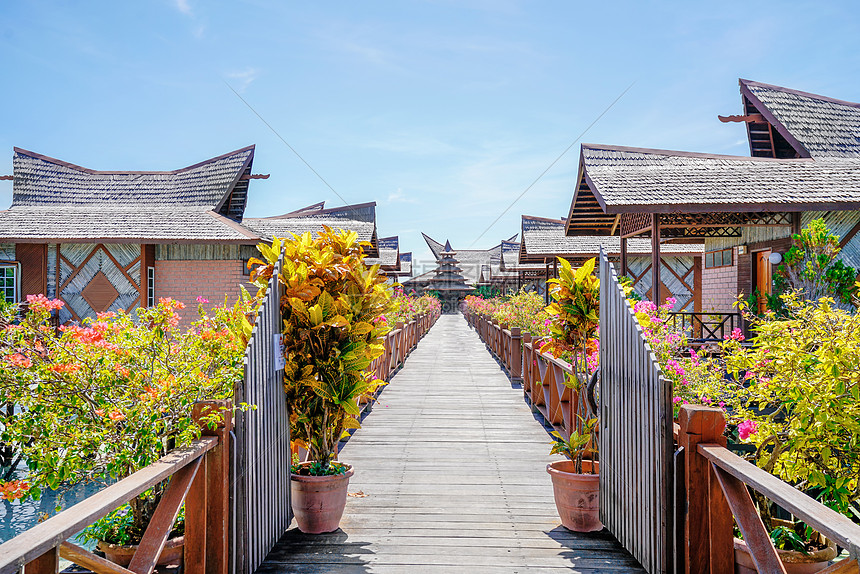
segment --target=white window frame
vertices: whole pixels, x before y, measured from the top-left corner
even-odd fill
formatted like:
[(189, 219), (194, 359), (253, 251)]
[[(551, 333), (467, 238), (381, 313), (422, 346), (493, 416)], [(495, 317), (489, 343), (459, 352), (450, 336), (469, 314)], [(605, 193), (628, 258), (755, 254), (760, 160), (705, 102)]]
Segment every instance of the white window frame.
[(155, 267), (151, 266), (146, 268), (146, 299), (147, 307), (154, 307), (156, 303), (155, 294)]
[[(16, 303), (20, 302), (21, 292), (21, 288), (20, 284), (21, 278), (21, 271), (20, 262), (0, 261), (0, 268), (12, 268), (14, 271), (13, 294), (13, 299), (12, 303)], [(6, 287), (3, 285), (3, 300), (6, 301), (5, 292)]]

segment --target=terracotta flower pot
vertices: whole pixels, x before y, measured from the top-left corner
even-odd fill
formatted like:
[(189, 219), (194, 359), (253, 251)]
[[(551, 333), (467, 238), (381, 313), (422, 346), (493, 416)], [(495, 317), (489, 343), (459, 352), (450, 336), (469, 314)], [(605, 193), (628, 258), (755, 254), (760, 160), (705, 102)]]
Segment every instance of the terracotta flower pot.
[[(777, 553), (782, 562), (788, 574), (814, 574), (826, 568), (837, 555), (837, 551), (834, 541), (827, 540), (828, 546), (821, 550), (805, 555), (800, 552), (777, 549)], [(739, 539), (734, 538), (735, 574), (754, 574), (758, 572), (745, 542)]]
[(354, 473), (353, 467), (348, 466), (347, 472), (343, 474), (324, 476), (307, 476), (291, 474), (291, 503), (298, 527), (303, 533), (316, 534), (330, 532), (337, 530), (345, 507), (349, 479)]
[[(552, 480), (554, 496), (558, 512), (563, 526), (575, 532), (589, 532), (602, 530), (603, 526), (599, 519), (598, 509), (599, 479), (599, 474), (576, 474), (574, 470), (575, 466), (571, 460), (556, 461), (546, 466)], [(599, 463), (593, 463), (589, 461), (583, 461), (582, 466), (583, 473), (591, 473), (592, 463), (599, 472)]]
[[(121, 566), (128, 566), (130, 562), (139, 545), (120, 545), (108, 543), (100, 540), (97, 544), (97, 548), (105, 554), (105, 558)], [(181, 566), (183, 564), (184, 550), (184, 535), (167, 541), (157, 562), (157, 565)]]

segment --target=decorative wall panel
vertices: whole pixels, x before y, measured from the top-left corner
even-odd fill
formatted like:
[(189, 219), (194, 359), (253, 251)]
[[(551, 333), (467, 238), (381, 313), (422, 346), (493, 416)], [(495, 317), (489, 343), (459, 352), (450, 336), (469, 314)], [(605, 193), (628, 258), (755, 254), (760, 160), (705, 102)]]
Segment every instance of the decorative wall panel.
[(59, 282), (58, 297), (67, 304), (60, 312), (60, 319), (62, 323), (72, 320), (79, 321), (86, 317), (95, 318), (98, 312), (123, 310), (134, 311), (140, 304), (140, 266), (141, 246), (125, 244), (62, 244), (59, 250)]

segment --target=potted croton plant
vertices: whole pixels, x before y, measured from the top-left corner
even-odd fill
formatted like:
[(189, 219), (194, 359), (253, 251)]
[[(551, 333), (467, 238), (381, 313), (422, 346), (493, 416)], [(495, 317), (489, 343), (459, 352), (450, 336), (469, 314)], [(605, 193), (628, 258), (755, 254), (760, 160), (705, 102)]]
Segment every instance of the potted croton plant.
[[(39, 499), (43, 488), (58, 489), (80, 482), (108, 483), (128, 476), (156, 461), (171, 449), (182, 447), (199, 437), (200, 428), (192, 417), (192, 405), (197, 400), (230, 399), (235, 381), (242, 376), (244, 350), (250, 328), (246, 316), (250, 305), (238, 302), (233, 308), (217, 307), (210, 316), (200, 310), (201, 317), (187, 330), (180, 330), (178, 312), (184, 305), (170, 299), (162, 299), (156, 307), (138, 309), (133, 315), (122, 311), (99, 314), (96, 319), (56, 329), (50, 325), (51, 313), (64, 306), (62, 301), (29, 295), (28, 310), (20, 321), (5, 326), (0, 346), (0, 399), (18, 406), (15, 412), (2, 417), (2, 439), (26, 464), (26, 476), (0, 485), (0, 495), (6, 499)], [(150, 521), (164, 491), (165, 483), (145, 492), (84, 530), (83, 538), (94, 540), (109, 559), (126, 565)], [(161, 562), (174, 563), (181, 561), (183, 524), (181, 512)]]
[(582, 426), (581, 432), (574, 430), (566, 441), (562, 435), (554, 431), (552, 435), (555, 441), (550, 454), (563, 454), (567, 459), (550, 463), (546, 468), (552, 479), (555, 503), (563, 526), (575, 532), (587, 532), (603, 530), (603, 526), (599, 519), (599, 462), (597, 462), (598, 446), (596, 439), (597, 418), (585, 420), (580, 419)]
[(369, 268), (362, 262), (365, 256), (356, 233), (351, 231), (334, 231), (327, 227), (314, 239), (309, 232), (292, 240), (274, 240), (273, 246), (261, 246), (261, 252), (267, 261), (254, 260), (251, 264), (261, 264), (254, 272), (254, 279), (262, 286), (272, 274), (274, 264), (282, 252), (283, 262), (279, 278), (285, 289), (281, 303), (285, 360), (284, 383), (290, 419), (291, 439), (302, 443), (308, 451), (308, 461), (295, 461), (291, 468), (291, 500), (298, 527), (304, 533), (321, 533), (337, 530), (345, 505), (348, 482), (353, 473), (352, 467), (336, 460), (339, 442), (349, 428), (358, 428), (359, 400), (362, 395), (371, 394), (384, 382), (374, 378), (368, 369), (374, 359), (383, 353), (387, 323), (376, 319), (389, 310), (391, 296), (376, 266)]

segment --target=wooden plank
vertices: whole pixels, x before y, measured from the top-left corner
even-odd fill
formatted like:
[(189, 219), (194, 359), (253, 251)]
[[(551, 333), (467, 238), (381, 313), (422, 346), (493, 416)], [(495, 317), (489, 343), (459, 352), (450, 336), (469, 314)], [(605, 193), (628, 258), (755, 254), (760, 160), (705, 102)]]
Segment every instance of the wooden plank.
[[(777, 573), (785, 574), (786, 570), (776, 551), (762, 522), (744, 483), (713, 464), (712, 471), (725, 495), (732, 512), (742, 533), (758, 572)], [(711, 571), (725, 571), (718, 568), (732, 567), (733, 560), (728, 563), (715, 563), (713, 556), (710, 565)]]
[(154, 485), (164, 480), (189, 463), (214, 447), (217, 440), (205, 437), (196, 441), (189, 447), (175, 450), (151, 465), (112, 485), (66, 510), (38, 524), (0, 546), (0, 574), (10, 574), (17, 571), (20, 567), (54, 547), (119, 506), (135, 497)]
[(748, 485), (805, 522), (841, 546), (853, 551), (860, 548), (860, 526), (854, 523), (846, 517), (822, 505), (810, 497), (765, 471), (746, 461), (717, 444), (700, 444), (697, 451), (713, 464)]
[(58, 547), (54, 546), (45, 551), (26, 564), (23, 569), (23, 574), (57, 574), (59, 565), (59, 556)]
[(91, 571), (98, 574), (133, 574), (130, 570), (106, 559), (96, 555), (89, 551), (65, 540), (59, 547), (59, 556)]
[(156, 564), (166, 543), (192, 482), (200, 466), (203, 455), (175, 473), (172, 477), (131, 561), (128, 569), (137, 574), (152, 574)]

